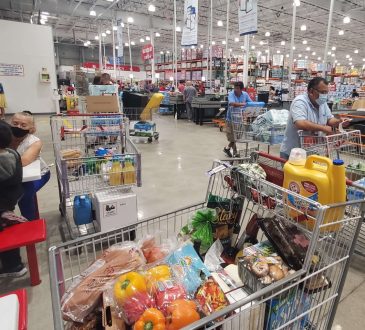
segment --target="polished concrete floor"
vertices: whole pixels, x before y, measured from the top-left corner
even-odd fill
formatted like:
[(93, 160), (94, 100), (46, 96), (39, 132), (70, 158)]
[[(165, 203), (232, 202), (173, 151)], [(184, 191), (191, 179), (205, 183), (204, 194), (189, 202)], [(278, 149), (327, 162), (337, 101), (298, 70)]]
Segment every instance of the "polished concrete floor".
[[(226, 142), (224, 133), (220, 133), (218, 129), (209, 125), (201, 127), (183, 120), (177, 122), (171, 117), (155, 117), (160, 134), (160, 140), (149, 144), (139, 140), (137, 145), (142, 154), (142, 178), (143, 186), (137, 189), (139, 214), (141, 218), (157, 215), (204, 200), (208, 182), (208, 178), (205, 173), (210, 167), (214, 159), (219, 159), (223, 157), (222, 148)], [(39, 286), (30, 288), (28, 276), (17, 280), (4, 280), (0, 282), (0, 293), (4, 293), (20, 287), (26, 287), (29, 295), (29, 330), (44, 330), (53, 329), (50, 291), (48, 269), (48, 247), (60, 243), (59, 225), (62, 221), (58, 208), (59, 199), (56, 178), (53, 166), (51, 180), (38, 194), (41, 216), (47, 220), (48, 230), (47, 242), (38, 245), (37, 249), (39, 257), (42, 282)], [(342, 329), (359, 330), (364, 330), (365, 300), (365, 258), (355, 257), (352, 262), (335, 320), (335, 325), (340, 325)], [(49, 121), (48, 116), (37, 116), (38, 135), (44, 142), (43, 158), (50, 164), (54, 162)]]

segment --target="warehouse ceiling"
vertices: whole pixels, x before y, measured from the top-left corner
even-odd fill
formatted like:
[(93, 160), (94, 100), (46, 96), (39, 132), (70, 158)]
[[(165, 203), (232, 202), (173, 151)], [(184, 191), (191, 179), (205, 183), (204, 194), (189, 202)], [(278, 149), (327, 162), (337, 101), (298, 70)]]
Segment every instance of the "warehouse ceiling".
[[(40, 24), (43, 16), (47, 17), (46, 25), (53, 26), (55, 43), (69, 43), (82, 45), (88, 40), (92, 41), (90, 47), (97, 47), (98, 43), (95, 38), (99, 31), (104, 32), (111, 29), (118, 19), (126, 23), (128, 17), (133, 17), (134, 23), (130, 24), (130, 36), (136, 47), (141, 47), (140, 39), (155, 33), (159, 33), (161, 37), (155, 38), (155, 45), (156, 51), (172, 51), (173, 33), (173, 0), (167, 0), (16, 0), (0, 0), (0, 18), (36, 24)], [(332, 28), (329, 49), (335, 56), (329, 55), (329, 59), (345, 65), (351, 63), (355, 65), (363, 65), (365, 56), (365, 0), (335, 0)], [(270, 48), (270, 53), (288, 54), (291, 34), (292, 14), (292, 0), (276, 0), (268, 1), (258, 0), (258, 22), (259, 32), (250, 38), (251, 51), (264, 51)], [(301, 0), (301, 5), (297, 9), (297, 16), (294, 57), (308, 58), (315, 60), (324, 55), (330, 0)], [(218, 46), (225, 38), (227, 0), (213, 0), (213, 40)], [(242, 54), (243, 36), (237, 43), (238, 33), (238, 0), (230, 1), (229, 37), (228, 44), (234, 54)], [(209, 8), (210, 0), (199, 0), (199, 18), (198, 43), (206, 48), (209, 19)], [(177, 26), (182, 26), (183, 14), (183, 0), (177, 0)], [(151, 3), (156, 6), (156, 12), (149, 12), (148, 8)], [(111, 35), (107, 35), (104, 39), (106, 43), (110, 44), (112, 39)], [(345, 24), (343, 20), (345, 16), (350, 16), (350, 23)], [(124, 29), (124, 38), (127, 43), (127, 29)], [(216, 25), (219, 20), (223, 21), (223, 27)], [(89, 16), (92, 10), (96, 12), (96, 16)], [(300, 30), (301, 25), (306, 25), (306, 30)], [(182, 35), (178, 31), (178, 44)], [(270, 36), (266, 37), (265, 32), (270, 32)], [(339, 35), (339, 30), (343, 30), (343, 35)], [(308, 44), (302, 44), (305, 39)]]

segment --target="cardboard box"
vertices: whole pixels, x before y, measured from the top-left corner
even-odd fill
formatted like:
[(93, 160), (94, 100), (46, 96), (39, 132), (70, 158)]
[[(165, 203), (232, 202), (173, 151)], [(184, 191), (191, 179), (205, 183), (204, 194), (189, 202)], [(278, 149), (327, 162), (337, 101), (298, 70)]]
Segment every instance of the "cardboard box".
[(105, 95), (101, 96), (86, 96), (86, 105), (87, 113), (118, 113), (120, 108), (119, 107), (119, 103), (118, 96), (116, 95)]
[(358, 99), (353, 103), (352, 108), (354, 110), (365, 110), (365, 98), (361, 98), (359, 99)]

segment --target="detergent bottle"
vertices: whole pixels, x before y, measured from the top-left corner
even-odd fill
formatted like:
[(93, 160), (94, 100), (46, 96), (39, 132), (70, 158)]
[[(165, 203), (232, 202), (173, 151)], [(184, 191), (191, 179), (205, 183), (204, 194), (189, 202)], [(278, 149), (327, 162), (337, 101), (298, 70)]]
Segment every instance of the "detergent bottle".
[(125, 185), (128, 185), (135, 184), (136, 181), (135, 168), (133, 164), (133, 162), (131, 158), (126, 158), (123, 170), (124, 182)]
[[(342, 203), (346, 201), (346, 179), (344, 162), (338, 159), (333, 161), (329, 158), (315, 155), (310, 156), (305, 160), (305, 150), (296, 148), (293, 149), (288, 162), (284, 166), (284, 188), (321, 204), (326, 205), (338, 203)], [(316, 207), (307, 203), (293, 195), (287, 193), (286, 198), (286, 206), (289, 216), (301, 223), (311, 230), (315, 227)], [(344, 208), (340, 207), (327, 210), (324, 215), (323, 224), (341, 221), (344, 215)], [(339, 229), (338, 223), (337, 225), (322, 227), (320, 231), (335, 231)]]
[(123, 181), (122, 176), (122, 171), (123, 169), (120, 160), (116, 158), (114, 158), (113, 157), (112, 166), (109, 173), (109, 185), (114, 186), (122, 185)]
[(87, 195), (79, 195), (81, 196), (76, 196), (74, 197), (73, 210), (73, 215), (74, 221), (77, 226), (92, 223), (93, 219), (92, 218), (92, 205), (90, 197)]

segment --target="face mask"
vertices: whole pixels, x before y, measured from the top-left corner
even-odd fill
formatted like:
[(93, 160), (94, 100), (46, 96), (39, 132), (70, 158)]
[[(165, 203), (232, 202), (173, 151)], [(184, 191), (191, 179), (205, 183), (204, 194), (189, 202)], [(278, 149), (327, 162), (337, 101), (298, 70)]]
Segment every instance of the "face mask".
[(29, 135), (29, 130), (27, 130), (17, 127), (13, 127), (12, 125), (11, 129), (14, 136), (14, 137), (19, 138), (21, 138), (27, 135), (28, 133)]
[(319, 94), (319, 96), (316, 100), (316, 103), (320, 106), (326, 103), (328, 98), (328, 95), (326, 94)]

